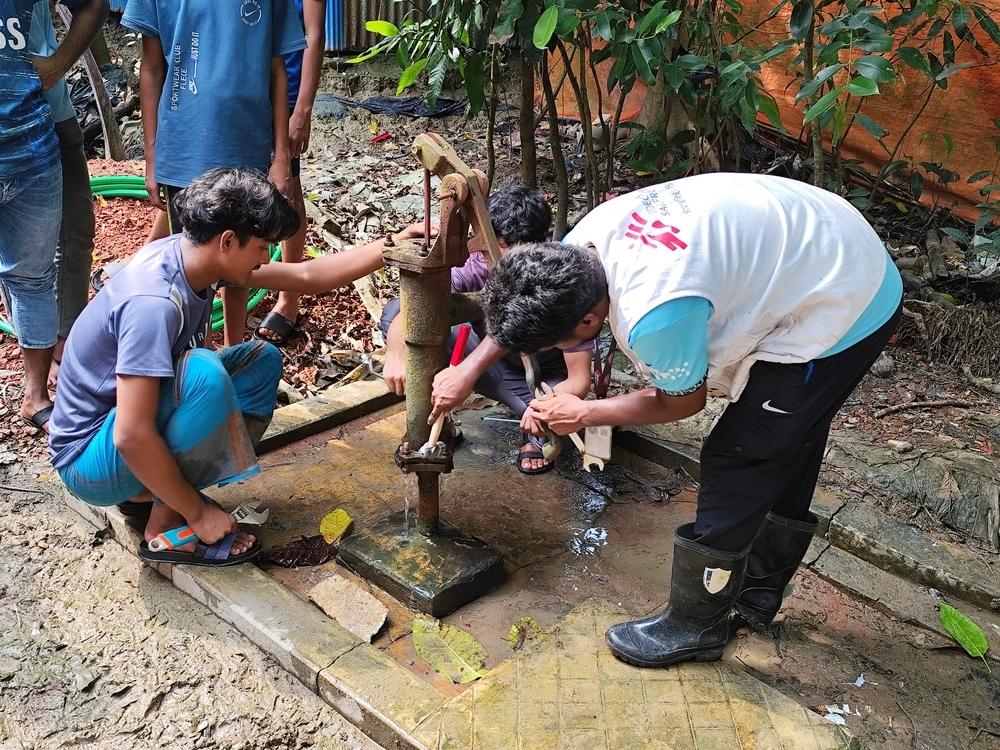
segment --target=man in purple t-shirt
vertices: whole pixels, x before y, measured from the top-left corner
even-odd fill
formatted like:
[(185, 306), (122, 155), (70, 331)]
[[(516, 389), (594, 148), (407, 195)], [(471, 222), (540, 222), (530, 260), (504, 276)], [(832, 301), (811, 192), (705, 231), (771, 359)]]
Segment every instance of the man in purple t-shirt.
[[(492, 193), (487, 201), (490, 219), (501, 250), (526, 242), (541, 242), (548, 238), (551, 221), (551, 210), (540, 193), (525, 187), (513, 186)], [(521, 358), (511, 353), (493, 364), (475, 382), (475, 392), (504, 403), (517, 417), (523, 419), (527, 406), (534, 397), (529, 390)], [(582, 398), (588, 393), (590, 385), (590, 367), (593, 344), (589, 343), (566, 351), (553, 350), (539, 353), (538, 358), (541, 369), (541, 380), (560, 392), (570, 393)], [(387, 305), (382, 316), (381, 325), (387, 346), (383, 373), (388, 387), (399, 395), (403, 395), (405, 388), (405, 345), (399, 316), (400, 304), (398, 298)], [(485, 286), (489, 271), (482, 253), (474, 252), (463, 267), (452, 269), (452, 291), (456, 293), (478, 292)], [(522, 423), (523, 439), (517, 462), (518, 471), (525, 474), (539, 474), (551, 469), (553, 464), (543, 458), (539, 441), (528, 433), (529, 425)], [(475, 324), (466, 347), (466, 355), (471, 354), (479, 345), (486, 332), (480, 322)], [(458, 326), (453, 328), (448, 345), (449, 351), (454, 344)]]
[(281, 354), (269, 343), (257, 341), (214, 352), (205, 349), (214, 290), (219, 281), (246, 285), (253, 270), (269, 261), (269, 245), (295, 233), (300, 219), (287, 199), (259, 174), (233, 169), (214, 169), (194, 180), (175, 200), (185, 231), (148, 245), (114, 276), (81, 314), (67, 340), (50, 427), (51, 461), (70, 492), (87, 503), (102, 506), (118, 505), (128, 516), (149, 516), (139, 555), (150, 561), (224, 566), (250, 560), (261, 548), (251, 534), (237, 533), (235, 518), (209, 501), (200, 489), (239, 480), (259, 472), (253, 448), (272, 417), (281, 370)]

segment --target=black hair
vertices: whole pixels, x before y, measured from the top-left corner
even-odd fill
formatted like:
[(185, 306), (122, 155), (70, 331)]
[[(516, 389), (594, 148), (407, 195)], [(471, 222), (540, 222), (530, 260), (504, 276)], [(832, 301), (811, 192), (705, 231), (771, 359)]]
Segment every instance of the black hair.
[(521, 353), (534, 353), (567, 338), (581, 321), (607, 294), (606, 275), (598, 257), (581, 247), (553, 242), (524, 244), (504, 254), (492, 271), (483, 291), (483, 305), (489, 334), (504, 348)]
[(242, 246), (253, 236), (274, 243), (294, 235), (300, 225), (300, 219), (294, 207), (262, 173), (230, 168), (217, 168), (205, 172), (177, 194), (173, 201), (185, 236), (196, 245), (205, 244), (226, 230), (232, 230)]
[(552, 217), (551, 209), (539, 192), (523, 186), (511, 186), (492, 193), (488, 199), (487, 205), (494, 233), (509, 246), (524, 243), (534, 243), (543, 242), (548, 239)]

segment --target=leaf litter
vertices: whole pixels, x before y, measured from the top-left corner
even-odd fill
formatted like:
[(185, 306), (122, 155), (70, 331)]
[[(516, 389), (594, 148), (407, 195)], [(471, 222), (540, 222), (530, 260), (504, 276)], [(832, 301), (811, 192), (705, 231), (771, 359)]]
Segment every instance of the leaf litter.
[(414, 647), (419, 657), (439, 674), (449, 679), (456, 684), (465, 684), (479, 679), (487, 673), (485, 667), (487, 656), (486, 650), (471, 634), (457, 627), (429, 618), (418, 616), (413, 621), (412, 627)]

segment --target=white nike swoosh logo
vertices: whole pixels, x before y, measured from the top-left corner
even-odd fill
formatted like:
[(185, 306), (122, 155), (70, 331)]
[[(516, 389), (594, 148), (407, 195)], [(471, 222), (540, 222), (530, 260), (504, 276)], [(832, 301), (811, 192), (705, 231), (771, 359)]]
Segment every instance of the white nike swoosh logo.
[(762, 404), (762, 408), (767, 411), (776, 413), (785, 414), (791, 414), (791, 412), (785, 411), (772, 406), (769, 399)]

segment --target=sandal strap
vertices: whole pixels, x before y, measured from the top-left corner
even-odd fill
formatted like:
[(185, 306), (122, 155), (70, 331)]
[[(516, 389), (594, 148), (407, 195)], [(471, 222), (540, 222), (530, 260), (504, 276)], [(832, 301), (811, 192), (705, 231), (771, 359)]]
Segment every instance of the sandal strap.
[(237, 533), (230, 533), (221, 540), (211, 545), (198, 544), (193, 555), (197, 558), (212, 561), (223, 561), (229, 558), (232, 546), (235, 542), (237, 537)]

